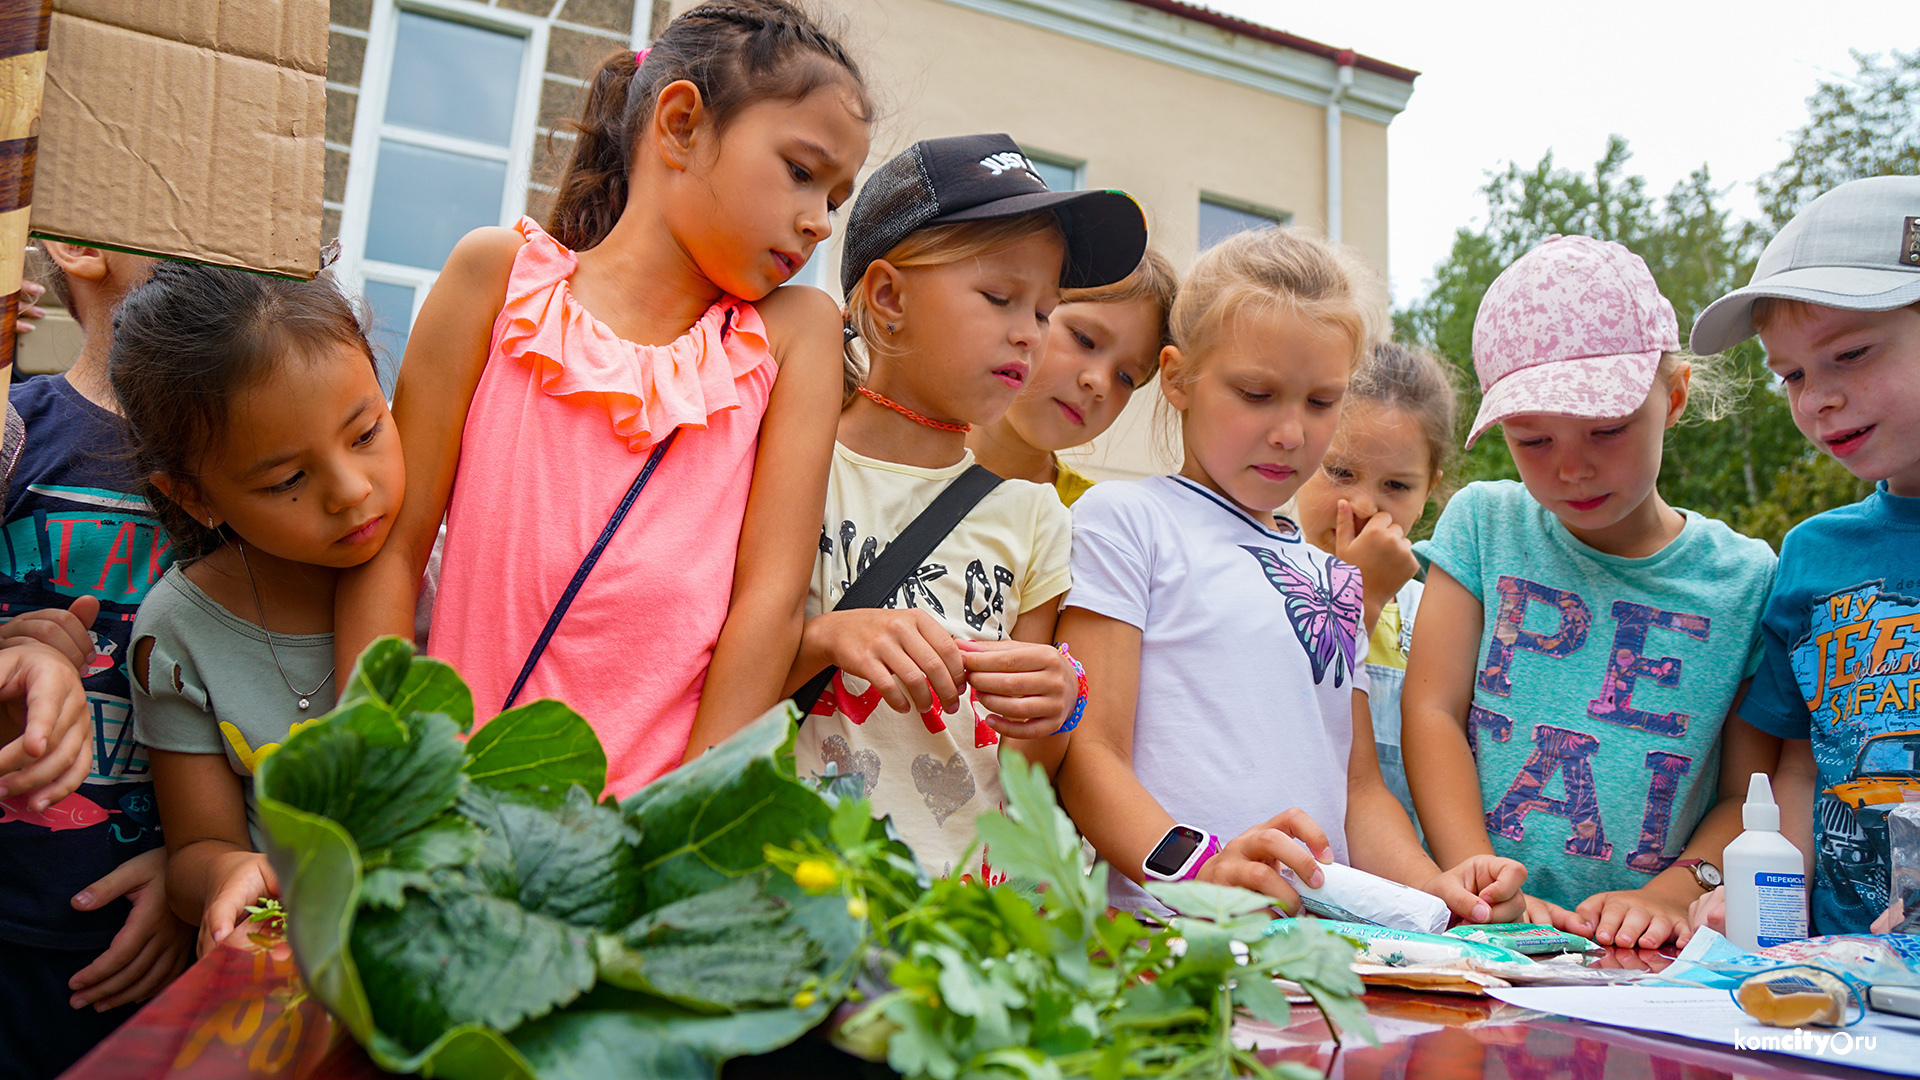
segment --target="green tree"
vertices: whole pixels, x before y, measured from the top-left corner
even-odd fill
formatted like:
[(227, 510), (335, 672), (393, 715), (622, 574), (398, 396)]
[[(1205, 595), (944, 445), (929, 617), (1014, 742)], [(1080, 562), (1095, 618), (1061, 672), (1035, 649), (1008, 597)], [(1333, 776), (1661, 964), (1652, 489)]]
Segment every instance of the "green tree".
[(1791, 152), (1777, 169), (1757, 182), (1762, 208), (1776, 229), (1819, 194), (1847, 181), (1874, 175), (1920, 175), (1920, 49), (1905, 53), (1895, 49), (1883, 63), (1879, 54), (1852, 53), (1859, 70), (1856, 78), (1823, 81), (1808, 99), (1809, 121), (1790, 136)]

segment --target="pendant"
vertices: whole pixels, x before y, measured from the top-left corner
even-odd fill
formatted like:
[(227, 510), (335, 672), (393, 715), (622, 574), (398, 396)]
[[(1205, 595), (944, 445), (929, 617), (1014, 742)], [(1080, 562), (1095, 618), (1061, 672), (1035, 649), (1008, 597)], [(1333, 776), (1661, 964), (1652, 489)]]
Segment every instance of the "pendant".
[(298, 707), (302, 710), (308, 709), (310, 704), (309, 699), (305, 697), (301, 697), (298, 701)]

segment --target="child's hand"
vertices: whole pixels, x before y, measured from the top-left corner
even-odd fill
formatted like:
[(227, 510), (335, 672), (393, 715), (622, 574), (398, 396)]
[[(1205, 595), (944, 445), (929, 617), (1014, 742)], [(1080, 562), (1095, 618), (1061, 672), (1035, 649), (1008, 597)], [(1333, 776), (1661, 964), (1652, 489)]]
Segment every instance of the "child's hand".
[(1418, 573), (1419, 565), (1403, 529), (1386, 513), (1375, 513), (1358, 529), (1351, 503), (1344, 499), (1339, 501), (1335, 535), (1335, 556), (1359, 569), (1367, 594), (1379, 604), (1391, 598)]
[(1078, 696), (1078, 679), (1067, 657), (1051, 645), (1013, 640), (983, 641), (959, 640), (957, 644), (974, 697), (990, 712), (986, 722), (1002, 735), (1014, 738), (1038, 738), (1055, 734), (1070, 716)]
[(0, 748), (0, 797), (14, 800), (34, 812), (41, 812), (75, 792), (91, 770), (91, 732), (86, 697), (75, 669), (63, 655), (35, 641), (0, 650), (0, 698), (5, 704), (0, 734), (18, 732), (17, 736)]
[(261, 896), (279, 896), (277, 877), (265, 855), (249, 851), (231, 851), (218, 856), (211, 871), (212, 887), (202, 916), (197, 953), (202, 956), (215, 947), (239, 925), (247, 921), (246, 907), (256, 903)]
[(1551, 925), (1564, 930), (1584, 935), (1584, 930), (1574, 928), (1576, 917), (1572, 912), (1530, 894), (1523, 894), (1523, 912), (1522, 921), (1542, 925)]
[(945, 713), (958, 710), (964, 673), (960, 652), (951, 635), (930, 615), (921, 610), (853, 609), (826, 613), (806, 621), (803, 630), (807, 648), (816, 648), (841, 670), (879, 688), (882, 699), (897, 712), (926, 713), (937, 700)]
[(72, 906), (83, 911), (95, 910), (124, 895), (132, 902), (132, 911), (106, 951), (70, 979), (71, 1007), (78, 1009), (90, 1006), (101, 1012), (153, 996), (188, 966), (192, 959), (193, 929), (174, 916), (168, 908), (164, 886), (165, 849), (152, 849), (125, 862), (72, 898)]
[(101, 609), (99, 600), (91, 596), (78, 597), (67, 609), (52, 608), (29, 611), (0, 624), (0, 648), (37, 641), (64, 655), (84, 678), (94, 659), (96, 650), (89, 629)]
[(1698, 929), (1706, 928), (1725, 934), (1725, 887), (1720, 886), (1693, 901), (1686, 913), (1687, 926), (1677, 938), (1676, 944), (1684, 947)]
[(1277, 906), (1290, 915), (1299, 911), (1300, 897), (1278, 870), (1283, 865), (1310, 888), (1319, 888), (1326, 879), (1318, 864), (1335, 860), (1327, 836), (1304, 810), (1293, 808), (1240, 834), (1202, 865), (1197, 880), (1259, 892), (1274, 898)]
[(1656, 882), (1640, 888), (1593, 894), (1576, 906), (1570, 922), (1554, 924), (1564, 930), (1589, 937), (1600, 945), (1624, 948), (1654, 949), (1665, 945), (1687, 929), (1688, 900), (1671, 895)]
[(1512, 859), (1485, 854), (1472, 856), (1422, 885), (1422, 890), (1443, 899), (1455, 916), (1463, 922), (1480, 923), (1513, 921), (1523, 912), (1525, 899), (1522, 889), (1527, 873), (1524, 865)]

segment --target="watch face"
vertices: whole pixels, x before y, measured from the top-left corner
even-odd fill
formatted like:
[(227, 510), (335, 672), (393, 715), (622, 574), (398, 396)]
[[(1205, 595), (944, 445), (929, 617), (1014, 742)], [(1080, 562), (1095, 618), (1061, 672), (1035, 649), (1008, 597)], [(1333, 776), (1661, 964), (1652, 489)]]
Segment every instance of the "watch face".
[(1162, 876), (1172, 876), (1179, 873), (1185, 866), (1187, 862), (1205, 841), (1205, 833), (1187, 826), (1178, 825), (1169, 830), (1145, 861), (1145, 868), (1151, 873)]
[(1719, 869), (1711, 863), (1702, 861), (1697, 868), (1696, 874), (1703, 884), (1710, 890), (1721, 885), (1723, 881), (1722, 875)]

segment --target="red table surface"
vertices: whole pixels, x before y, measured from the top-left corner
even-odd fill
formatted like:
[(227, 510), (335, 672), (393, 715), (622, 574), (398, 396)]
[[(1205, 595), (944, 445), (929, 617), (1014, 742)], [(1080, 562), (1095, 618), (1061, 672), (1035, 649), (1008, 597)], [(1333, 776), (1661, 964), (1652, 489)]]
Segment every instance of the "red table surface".
[[(1285, 1031), (1248, 1024), (1245, 1033), (1258, 1035), (1265, 1060), (1306, 1063), (1339, 1080), (1620, 1080), (1645, 1076), (1659, 1080), (1701, 1080), (1735, 1076), (1777, 1080), (1809, 1076), (1866, 1077), (1880, 1074), (1780, 1055), (1737, 1051), (1726, 1047), (1541, 1016), (1491, 999), (1384, 989), (1369, 992), (1365, 1001), (1380, 1030), (1382, 1045), (1375, 1048), (1354, 1037), (1342, 1049), (1315, 1008), (1297, 1006)], [(286, 944), (259, 935), (204, 957), (65, 1074), (62, 1080), (237, 1080), (264, 1076), (287, 1080), (369, 1080), (385, 1076), (305, 990)], [(1669, 961), (1658, 954), (1615, 950), (1602, 963), (1658, 969)]]

